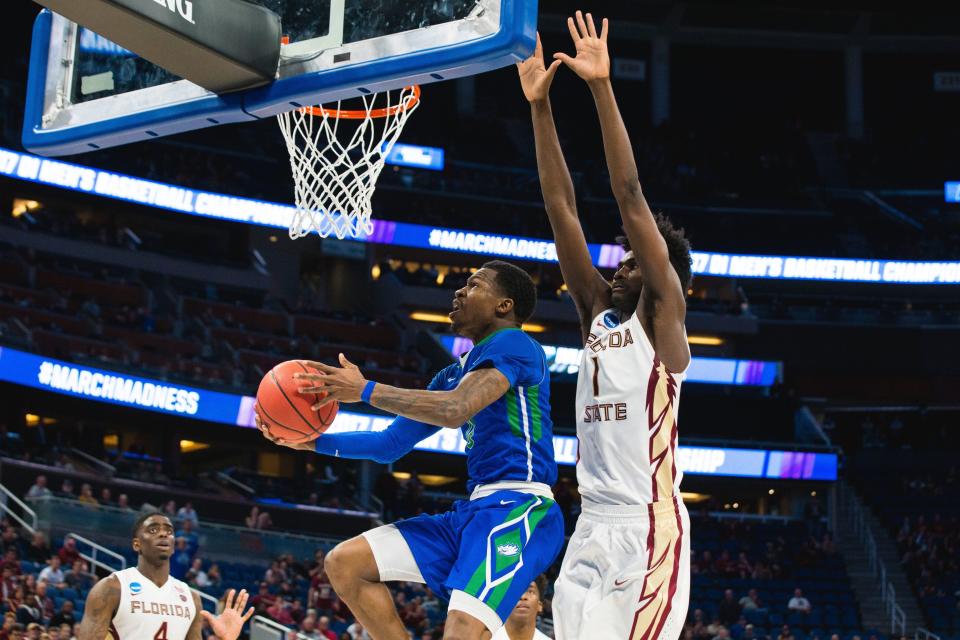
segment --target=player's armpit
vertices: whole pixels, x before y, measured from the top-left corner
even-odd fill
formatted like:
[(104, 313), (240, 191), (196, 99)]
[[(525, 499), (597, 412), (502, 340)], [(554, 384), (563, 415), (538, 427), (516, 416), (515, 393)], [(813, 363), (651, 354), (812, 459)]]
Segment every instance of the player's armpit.
[(115, 615), (120, 602), (121, 591), (118, 579), (112, 575), (100, 581), (92, 588), (87, 597), (83, 616), (77, 634), (77, 640), (104, 640), (108, 635), (111, 622)]
[(672, 373), (679, 373), (685, 371), (691, 360), (691, 356), (684, 321), (684, 309), (677, 309), (671, 301), (667, 300), (654, 303), (654, 314), (652, 320), (653, 333), (651, 341), (659, 359)]

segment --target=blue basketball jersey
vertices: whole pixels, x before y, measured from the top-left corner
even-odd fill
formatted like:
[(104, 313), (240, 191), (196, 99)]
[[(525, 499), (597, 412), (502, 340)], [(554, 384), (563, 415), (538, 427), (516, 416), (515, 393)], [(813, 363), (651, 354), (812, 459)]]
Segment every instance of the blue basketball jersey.
[(498, 330), (478, 343), (457, 362), (440, 371), (429, 385), (430, 389), (451, 390), (457, 387), (463, 376), (472, 371), (489, 367), (495, 368), (509, 380), (510, 388), (506, 394), (479, 412), (461, 428), (466, 443), (468, 462), (468, 492), (478, 485), (509, 481), (535, 482), (553, 486), (557, 477), (557, 468), (555, 464), (549, 398), (549, 373), (542, 347), (518, 327)]

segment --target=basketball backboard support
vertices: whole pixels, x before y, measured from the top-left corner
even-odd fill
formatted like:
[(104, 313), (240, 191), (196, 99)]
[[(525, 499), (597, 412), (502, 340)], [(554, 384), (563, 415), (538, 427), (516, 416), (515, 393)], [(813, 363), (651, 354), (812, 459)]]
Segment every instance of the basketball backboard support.
[[(23, 133), (24, 148), (46, 156), (75, 154), (217, 125), (267, 118), (292, 109), (418, 84), (474, 75), (514, 63), (531, 54), (536, 39), (537, 0), (259, 0), (255, 2), (278, 13), (289, 42), (282, 47), (277, 81), (262, 87), (234, 94), (217, 95), (167, 72), (91, 31), (45, 9), (39, 14), (34, 25)], [(188, 10), (189, 0), (166, 0), (173, 10)]]

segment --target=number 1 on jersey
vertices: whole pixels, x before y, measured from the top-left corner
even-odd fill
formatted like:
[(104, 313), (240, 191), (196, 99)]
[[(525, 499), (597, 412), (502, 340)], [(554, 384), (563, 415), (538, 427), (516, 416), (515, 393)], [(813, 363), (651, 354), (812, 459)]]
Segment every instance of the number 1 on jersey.
[(593, 384), (593, 394), (595, 398), (599, 397), (600, 393), (599, 388), (599, 376), (600, 368), (599, 357), (595, 356), (591, 358), (594, 364), (594, 368), (592, 380)]

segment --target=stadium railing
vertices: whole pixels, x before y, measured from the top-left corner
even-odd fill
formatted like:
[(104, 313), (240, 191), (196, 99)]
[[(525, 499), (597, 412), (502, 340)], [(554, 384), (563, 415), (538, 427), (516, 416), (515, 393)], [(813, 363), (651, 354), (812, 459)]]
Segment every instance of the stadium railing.
[[(80, 557), (89, 562), (93, 566), (98, 567), (110, 573), (121, 570), (126, 568), (126, 559), (121, 555), (87, 538), (71, 532), (66, 534), (64, 539), (71, 538), (83, 545), (87, 545), (90, 549), (89, 555), (81, 552)], [(109, 564), (101, 559), (103, 555), (119, 563), (119, 567)]]
[[(206, 558), (213, 559), (234, 560), (239, 557), (260, 556), (265, 559), (289, 553), (297, 557), (312, 557), (318, 548), (328, 550), (340, 542), (340, 538), (316, 537), (269, 530), (254, 529), (200, 521), (196, 531)], [(138, 516), (138, 512), (103, 505), (92, 507), (74, 500), (52, 497), (32, 499), (40, 528), (64, 533), (77, 531), (95, 537), (103, 543), (118, 546), (129, 545), (129, 529)]]
[(256, 615), (251, 619), (250, 632), (250, 640), (295, 640), (311, 640), (311, 637), (298, 632), (264, 616)]
[(886, 565), (879, 556), (876, 542), (867, 518), (867, 509), (849, 485), (844, 485), (840, 492), (849, 507), (851, 530), (864, 546), (873, 575), (878, 578), (881, 596), (885, 611), (890, 617), (890, 632), (897, 632), (903, 637), (906, 633), (906, 616), (901, 606), (897, 603), (895, 589), (892, 583), (888, 580)]
[[(0, 494), (4, 495), (0, 502), (0, 509), (18, 523), (25, 529), (32, 534), (37, 530), (38, 520), (36, 512), (4, 485), (0, 483)], [(10, 507), (8, 501), (11, 501), (22, 509), (22, 514), (19, 514)]]
[(111, 478), (115, 475), (117, 471), (116, 467), (94, 456), (75, 447), (71, 447), (70, 452), (80, 457), (87, 463), (104, 471), (107, 476)]
[(942, 640), (940, 636), (922, 627), (918, 627), (915, 631), (914, 640)]

